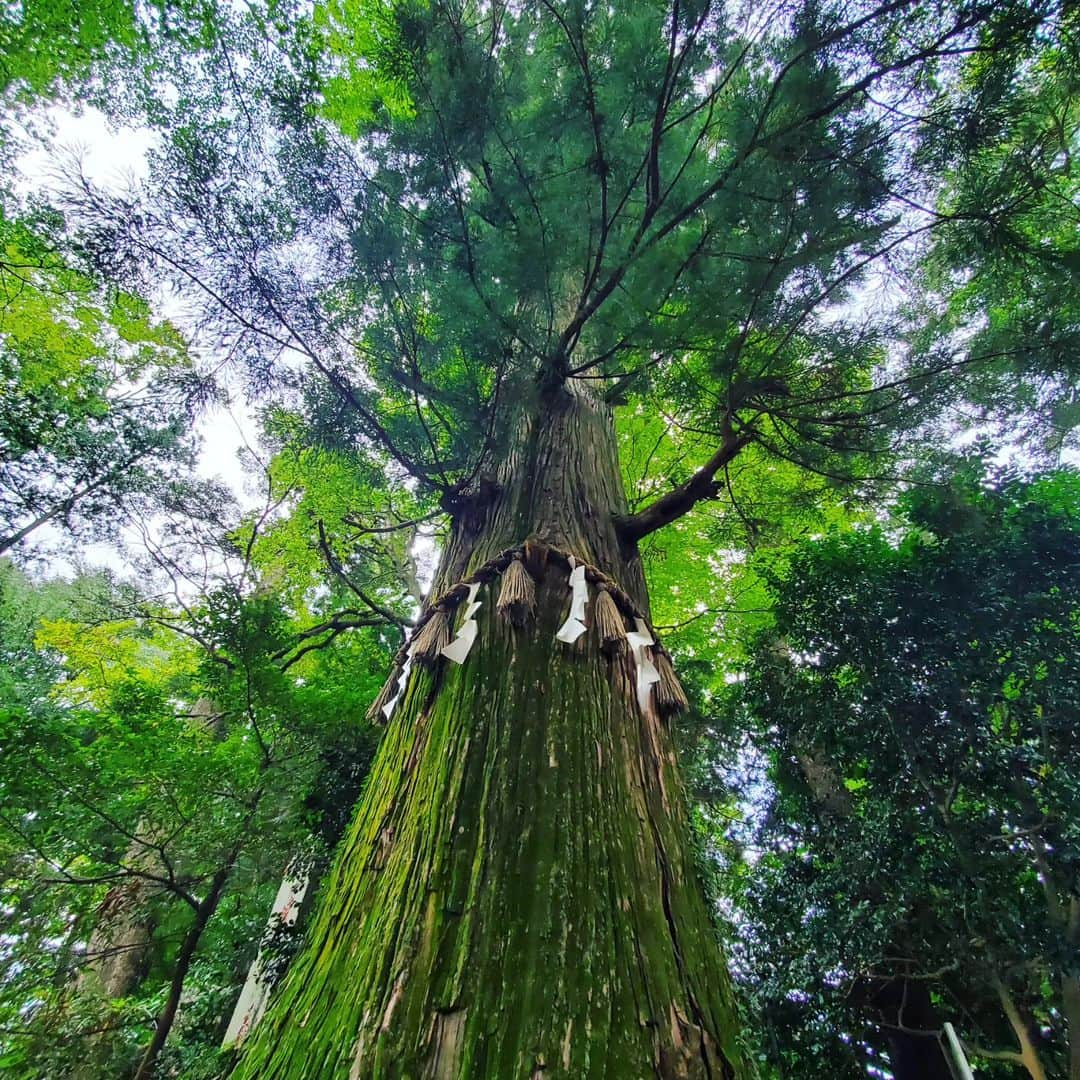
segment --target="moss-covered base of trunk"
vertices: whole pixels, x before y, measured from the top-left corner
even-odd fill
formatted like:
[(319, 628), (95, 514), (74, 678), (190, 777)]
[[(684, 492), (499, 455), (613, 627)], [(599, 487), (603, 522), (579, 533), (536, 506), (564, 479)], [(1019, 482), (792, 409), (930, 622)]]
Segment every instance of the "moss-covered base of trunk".
[(420, 1077), (508, 1080), (519, 1077), (740, 1077), (737, 1018), (703, 896), (686, 854), (681, 793), (670, 735), (654, 716), (642, 716), (634, 700), (631, 662), (601, 656), (592, 630), (572, 649), (554, 641), (568, 598), (565, 574), (551, 570), (539, 594), (539, 624), (513, 632), (494, 616), (494, 588), (482, 590), (481, 634), (465, 666), (416, 673), (387, 731), (357, 815), (323, 892), (307, 943), (242, 1058), (237, 1074), (249, 1080)]

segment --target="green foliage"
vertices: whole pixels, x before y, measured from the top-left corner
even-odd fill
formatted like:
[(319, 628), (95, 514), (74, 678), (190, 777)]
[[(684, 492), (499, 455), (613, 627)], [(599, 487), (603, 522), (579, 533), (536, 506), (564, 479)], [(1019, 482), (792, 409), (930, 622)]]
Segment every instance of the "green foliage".
[(91, 4), (52, 0), (8, 4), (0, 14), (0, 92), (6, 108), (0, 131), (0, 156), (9, 167), (0, 198), (0, 553), (8, 550), (49, 524), (66, 532), (114, 535), (117, 526), (150, 502), (181, 498), (181, 472), (192, 469), (192, 413), (211, 390), (197, 375), (179, 330), (153, 313), (142, 295), (110, 287), (89, 267), (62, 214), (46, 206), (41, 196), (19, 196), (12, 164), (42, 122), (42, 106), (50, 102), (107, 104), (113, 116), (122, 115), (121, 102), (145, 95), (115, 93), (122, 73), (141, 71), (162, 43), (191, 48), (212, 38), (213, 6), (200, 0), (135, 5), (124, 0)]
[[(972, 1046), (1016, 1046), (992, 985), (998, 977), (1042, 1033), (1039, 1052), (1053, 1071), (1068, 1053), (1061, 980), (1075, 973), (1067, 910), (1076, 900), (1080, 766), (1073, 729), (1078, 681), (1080, 476), (1069, 470), (1030, 480), (984, 475), (974, 466), (944, 487), (914, 488), (895, 527), (837, 531), (801, 546), (767, 574), (776, 613), (757, 645), (737, 714), (769, 768), (773, 791), (759, 826), (746, 839), (757, 858), (739, 873), (745, 973), (768, 1018), (765, 1047), (785, 1076), (811, 1067), (827, 1051), (850, 1056), (875, 1019), (867, 988), (906, 978), (927, 979), (942, 1019), (951, 1019)], [(846, 1052), (837, 1040), (843, 1031), (854, 1037)]]
[[(0, 1051), (12, 1076), (67, 1075), (78, 1061), (106, 1076), (133, 1067), (145, 1048), (146, 1026), (161, 1012), (175, 976), (179, 950), (216, 874), (225, 878), (185, 979), (178, 1037), (158, 1065), (193, 1077), (219, 1075), (218, 1044), (286, 863), (306, 850), (317, 874), (342, 830), (370, 761), (375, 738), (361, 718), (387, 667), (388, 647), (377, 626), (339, 640), (307, 606), (285, 606), (301, 589), (271, 595), (226, 575), (202, 596), (172, 608), (101, 576), (37, 585), (4, 562), (0, 619), (5, 664), (0, 727), (0, 858), (3, 864), (5, 937), (0, 959)], [(126, 978), (109, 975), (109, 949), (129, 949), (137, 961)]]
[[(931, 417), (943, 357), (911, 347), (897, 379), (875, 380), (898, 330), (892, 311), (872, 312), (852, 292), (887, 257), (901, 270), (921, 233), (948, 223), (909, 221), (909, 205), (960, 163), (960, 150), (934, 147), (933, 131), (968, 108), (964, 79), (979, 89), (990, 76), (962, 59), (986, 36), (1019, 67), (1026, 59), (1018, 41), (1057, 33), (1053, 10), (1017, 5), (890, 9), (845, 23), (841, 9), (792, 6), (758, 35), (731, 11), (666, 5), (506, 7), (327, 3), (292, 21), (229, 16), (229, 35), (246, 57), (245, 83), (211, 50), (172, 57), (163, 85), (182, 71), (185, 91), (174, 100), (150, 88), (164, 145), (141, 201), (83, 196), (77, 214), (103, 266), (132, 280), (149, 271), (206, 288), (206, 335), (246, 358), (260, 394), (278, 386), (300, 394), (311, 433), (335, 448), (377, 450), (402, 479), (450, 500), (506, 451), (535, 388), (583, 375), (617, 406), (642, 407), (702, 436), (685, 462), (691, 474), (728, 430), (738, 431), (770, 457), (861, 488), (887, 479), (889, 442)], [(911, 96), (921, 110), (912, 121), (881, 106), (878, 93)], [(968, 361), (943, 364), (961, 395)], [(949, 241), (950, 259), (965, 262), (963, 245)], [(993, 153), (991, 132), (973, 141)]]
[(407, 18), (411, 4), (375, 2), (368, 0), (328, 0), (315, 5), (312, 20), (332, 72), (325, 82), (321, 112), (350, 136), (355, 136), (378, 116), (391, 120), (407, 120), (416, 115), (407, 80), (409, 54), (400, 32), (398, 19)]
[(6, 7), (0, 17), (0, 93), (25, 101), (57, 94), (74, 86), (85, 85), (115, 66), (121, 68), (151, 60), (155, 39), (182, 38), (189, 47), (194, 41), (208, 37), (214, 30), (213, 5), (201, 0), (159, 0), (140, 6), (128, 0), (102, 0), (89, 5), (72, 0), (22, 0)]
[[(909, 495), (898, 522), (884, 523), (897, 480), (973, 420), (1036, 436), (1051, 457), (1075, 428), (1077, 42), (1074, 6), (1049, 2), (778, 3), (767, 16), (731, 3), (319, 3), (18, 3), (0, 12), (0, 90), (28, 117), (39, 100), (90, 102), (155, 130), (148, 183), (115, 196), (73, 177), (62, 215), (6, 204), (0, 228), (0, 511), (5, 547), (50, 521), (86, 538), (139, 519), (148, 551), (137, 590), (104, 579), (38, 583), (3, 570), (3, 857), (13, 930), (0, 947), (0, 1039), (9, 1067), (63, 1072), (99, 1012), (71, 983), (112, 888), (155, 879), (151, 948), (103, 1060), (129, 1064), (151, 1018), (162, 1015), (184, 937), (218, 870), (227, 874), (186, 978), (180, 1037), (158, 1059), (162, 1073), (211, 1075), (218, 1025), (253, 947), (282, 862), (312, 833), (331, 847), (367, 764), (371, 735), (358, 725), (420, 596), (418, 550), (472, 524), (527, 430), (573, 379), (613, 412), (631, 508), (591, 507), (645, 563), (654, 612), (701, 707), (683, 730), (704, 832), (715, 834), (775, 787), (754, 865), (734, 859), (725, 885), (747, 942), (737, 961), (768, 1009), (764, 1052), (794, 1075), (858, 1075), (866, 1066), (866, 1031), (837, 993), (855, 977), (896, 976), (886, 957), (965, 955), (934, 991), (970, 1034), (1000, 1044), (1009, 1034), (983, 989), (995, 971), (1062, 1050), (1054, 981), (1066, 970), (1031, 848), (1041, 830), (1053, 874), (1071, 881), (1075, 782), (1065, 717), (1075, 702), (1074, 478), (957, 482), (948, 496)], [(187, 479), (193, 409), (207, 393), (189, 358), (202, 352), (231, 370), (263, 411), (266, 503), (237, 518)], [(807, 791), (806, 755), (830, 764), (840, 816)], [(144, 301), (172, 286), (187, 305), (183, 336)], [(722, 789), (721, 751), (742, 766), (743, 805)], [(680, 491), (687, 497), (646, 531), (633, 521)], [(734, 699), (743, 728), (726, 743), (720, 713)], [(908, 298), (901, 310), (873, 288), (888, 282)], [(133, 864), (132, 842), (156, 861)]]
[(164, 497), (179, 468), (191, 469), (190, 409), (202, 391), (182, 338), (171, 324), (154, 319), (146, 303), (134, 295), (107, 289), (64, 262), (26, 222), (0, 220), (0, 532), (0, 551), (5, 551), (48, 522), (78, 532), (94, 526), (107, 528), (123, 518), (125, 506), (150, 496)]
[[(1054, 455), (1071, 444), (1078, 417), (1075, 387), (1077, 344), (1076, 273), (1080, 260), (1077, 238), (1077, 175), (1073, 164), (1080, 107), (1080, 27), (1075, 9), (1064, 7), (1049, 28), (1025, 24), (1008, 47), (990, 47), (967, 64), (962, 78), (951, 91), (959, 111), (958, 123), (931, 136), (922, 151), (930, 166), (941, 171), (937, 210), (944, 222), (923, 262), (912, 317), (911, 347), (949, 366), (958, 358), (974, 369), (962, 384), (964, 392), (988, 420), (1009, 424), (1019, 402), (1028, 419), (1027, 429), (1010, 434), (1015, 440), (1028, 436), (1028, 449)], [(956, 388), (938, 387), (939, 407), (955, 395)]]

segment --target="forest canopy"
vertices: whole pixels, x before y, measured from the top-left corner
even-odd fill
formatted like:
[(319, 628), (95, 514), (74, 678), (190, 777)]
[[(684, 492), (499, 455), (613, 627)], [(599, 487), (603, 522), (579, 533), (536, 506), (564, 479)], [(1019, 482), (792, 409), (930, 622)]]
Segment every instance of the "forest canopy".
[[(413, 0), (23, 3), (0, 12), (0, 387), (0, 1064), (14, 1076), (153, 1077), (948, 1077), (964, 1056), (980, 1077), (1080, 1078), (1080, 775), (1076, 755), (1078, 482), (1080, 24), (1074, 4), (1035, 0), (776, 0), (772, 3)], [(129, 177), (107, 176), (67, 144), (84, 124), (146, 147)]]

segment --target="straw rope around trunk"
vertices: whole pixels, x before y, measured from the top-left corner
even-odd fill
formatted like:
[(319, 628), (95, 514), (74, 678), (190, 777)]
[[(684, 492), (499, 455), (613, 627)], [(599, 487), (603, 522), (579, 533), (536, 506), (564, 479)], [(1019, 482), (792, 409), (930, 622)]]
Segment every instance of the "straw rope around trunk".
[(422, 626), (418, 628), (412, 639), (411, 654), (416, 662), (431, 666), (435, 664), (444, 648), (450, 643), (451, 637), (448, 613), (442, 607), (436, 607)]
[(597, 586), (597, 592), (594, 604), (594, 618), (602, 650), (609, 656), (621, 655), (628, 650), (627, 632), (624, 618), (608, 587), (602, 583)]
[(676, 674), (669, 654), (660, 646), (655, 646), (653, 650), (655, 665), (660, 677), (656, 687), (656, 702), (661, 715), (668, 716), (686, 711), (690, 705), (685, 692)]
[[(411, 635), (394, 656), (391, 676), (367, 711), (367, 718), (376, 723), (386, 723), (382, 709), (393, 697), (408, 657), (433, 667), (450, 638), (451, 615), (468, 596), (471, 584), (489, 584), (502, 575), (502, 586), (496, 608), (517, 627), (525, 624), (535, 609), (535, 579), (542, 575), (549, 561), (571, 569), (576, 565), (584, 567), (586, 582), (597, 589), (593, 607), (602, 650), (611, 657), (627, 651), (626, 620), (646, 619), (641, 609), (617, 583), (600, 569), (568, 552), (531, 538), (520, 546), (506, 549), (438, 596), (418, 618)], [(661, 715), (668, 716), (688, 709), (688, 701), (667, 652), (658, 646), (652, 650), (660, 678), (656, 686), (656, 703)]]
[[(473, 572), (453, 585), (429, 604), (427, 610), (418, 617), (411, 637), (395, 654), (394, 661), (400, 665), (408, 654), (409, 646), (436, 611), (440, 609), (448, 612), (456, 608), (467, 598), (469, 585), (490, 583), (504, 571), (516, 557), (522, 558), (533, 578), (546, 562), (553, 561), (570, 569), (571, 553), (536, 541), (528, 541), (523, 545), (506, 549)], [(616, 581), (595, 566), (575, 556), (577, 564), (585, 567), (586, 582), (595, 586), (604, 585), (618, 608), (628, 619), (645, 618), (644, 613)]]

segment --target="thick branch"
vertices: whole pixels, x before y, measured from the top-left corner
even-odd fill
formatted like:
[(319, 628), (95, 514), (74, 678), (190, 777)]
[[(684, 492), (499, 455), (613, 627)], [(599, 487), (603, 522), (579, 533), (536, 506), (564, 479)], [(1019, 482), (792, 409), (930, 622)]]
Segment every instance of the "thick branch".
[(79, 501), (95, 491), (107, 485), (151, 452), (151, 447), (146, 447), (125, 459), (99, 477), (76, 489), (67, 496), (24, 526), (8, 536), (0, 537), (0, 556), (5, 553), (37, 529), (58, 517), (69, 515)]
[(716, 474), (728, 464), (751, 439), (750, 431), (735, 432), (729, 427), (725, 432), (721, 445), (714, 455), (688, 480), (635, 514), (618, 518), (616, 523), (621, 537), (626, 541), (637, 541), (688, 513), (699, 501), (715, 497), (717, 491)]
[[(325, 647), (346, 631), (365, 627), (379, 627), (388, 625), (386, 620), (379, 616), (373, 617), (348, 618), (349, 612), (343, 612), (328, 620), (299, 634), (297, 641), (273, 654), (274, 658), (281, 661), (280, 670), (284, 672), (309, 653)], [(312, 640), (325, 634), (320, 640)]]

